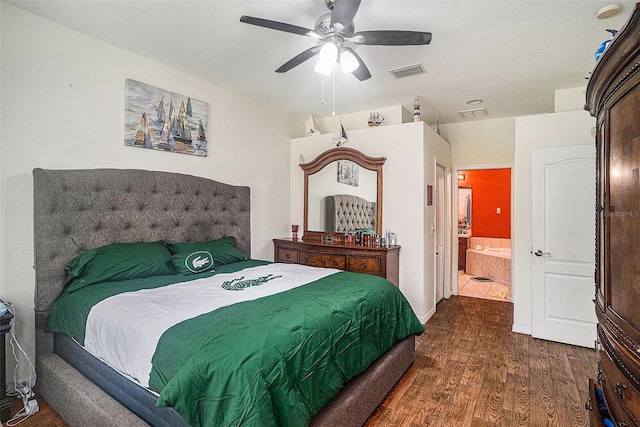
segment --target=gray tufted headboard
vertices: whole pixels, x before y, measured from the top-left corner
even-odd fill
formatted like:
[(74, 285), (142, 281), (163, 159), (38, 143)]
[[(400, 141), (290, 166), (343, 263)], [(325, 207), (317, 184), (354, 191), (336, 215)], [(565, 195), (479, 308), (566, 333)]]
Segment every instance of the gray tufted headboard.
[(70, 170), (47, 170), (38, 168), (33, 170), (34, 186), (34, 234), (36, 287), (35, 292), (36, 327), (41, 328), (48, 312), (64, 285), (64, 265), (85, 250), (118, 242), (183, 241), (204, 241), (231, 235), (236, 237), (238, 248), (249, 258), (251, 249), (250, 230), (250, 188), (234, 186), (199, 177), (177, 173), (116, 169)]
[(376, 230), (376, 202), (370, 202), (358, 196), (342, 194), (329, 196), (325, 197), (325, 230), (335, 232), (351, 231), (365, 229), (371, 229)]

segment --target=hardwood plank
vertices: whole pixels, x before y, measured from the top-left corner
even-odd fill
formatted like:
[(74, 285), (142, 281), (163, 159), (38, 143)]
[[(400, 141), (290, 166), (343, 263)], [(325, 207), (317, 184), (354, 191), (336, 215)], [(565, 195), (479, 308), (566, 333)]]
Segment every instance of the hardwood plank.
[(473, 416), (480, 392), (480, 388), (468, 387), (459, 387), (454, 396), (449, 410), (442, 421), (442, 426), (470, 427), (474, 420)]
[(532, 426), (559, 426), (557, 412), (555, 406), (555, 401), (556, 397), (554, 396), (547, 346), (547, 342), (539, 339), (531, 339), (529, 347), (530, 387), (530, 420)]
[(504, 400), (505, 383), (486, 377), (480, 390), (478, 400), (475, 407), (474, 418), (480, 419), (491, 423), (494, 425), (500, 424), (502, 420), (502, 416)]
[(506, 380), (505, 385), (503, 405), (504, 413), (505, 425), (514, 426), (529, 426), (530, 416), (530, 386), (528, 376), (522, 376), (515, 374), (508, 374)]
[(581, 402), (579, 392), (574, 381), (573, 374), (567, 355), (567, 348), (569, 346), (555, 342), (551, 342), (548, 344), (551, 375), (554, 380), (553, 383), (554, 394), (560, 398), (556, 400), (556, 406), (560, 425), (584, 425), (588, 423), (586, 411), (584, 409), (584, 401)]

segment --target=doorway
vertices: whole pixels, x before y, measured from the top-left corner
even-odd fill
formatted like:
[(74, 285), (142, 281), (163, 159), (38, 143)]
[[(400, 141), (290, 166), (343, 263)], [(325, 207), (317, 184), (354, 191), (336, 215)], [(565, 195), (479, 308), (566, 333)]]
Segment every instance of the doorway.
[(458, 168), (457, 173), (457, 184), (456, 211), (458, 249), (457, 254), (457, 295), (511, 302), (512, 293), (512, 280), (511, 240), (512, 220), (511, 216), (512, 194), (512, 169), (510, 165), (504, 167), (488, 166)]

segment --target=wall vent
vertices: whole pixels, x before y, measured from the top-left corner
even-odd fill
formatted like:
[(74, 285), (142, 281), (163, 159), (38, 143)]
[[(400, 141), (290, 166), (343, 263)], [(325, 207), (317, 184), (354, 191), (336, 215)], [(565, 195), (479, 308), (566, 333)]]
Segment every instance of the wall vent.
[(389, 71), (396, 79), (408, 77), (415, 75), (424, 74), (427, 72), (421, 64), (416, 64), (408, 66), (394, 69)]
[(483, 108), (470, 109), (466, 110), (462, 110), (458, 112), (462, 118), (474, 118), (488, 116), (488, 112), (485, 107), (481, 107)]

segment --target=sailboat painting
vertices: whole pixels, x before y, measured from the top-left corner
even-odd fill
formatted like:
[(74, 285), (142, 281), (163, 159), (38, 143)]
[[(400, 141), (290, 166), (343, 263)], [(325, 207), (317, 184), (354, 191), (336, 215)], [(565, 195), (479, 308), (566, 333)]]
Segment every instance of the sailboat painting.
[(337, 163), (338, 167), (337, 182), (357, 187), (359, 186), (359, 165), (349, 160), (338, 160)]
[(208, 103), (130, 79), (126, 79), (125, 88), (125, 146), (129, 146), (201, 156), (207, 156)]

